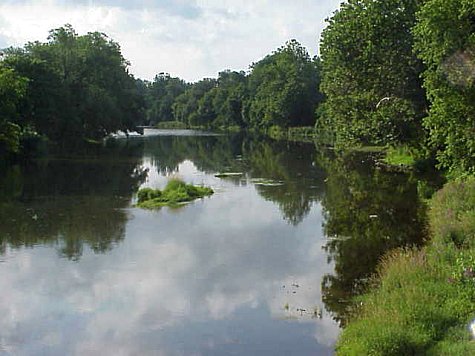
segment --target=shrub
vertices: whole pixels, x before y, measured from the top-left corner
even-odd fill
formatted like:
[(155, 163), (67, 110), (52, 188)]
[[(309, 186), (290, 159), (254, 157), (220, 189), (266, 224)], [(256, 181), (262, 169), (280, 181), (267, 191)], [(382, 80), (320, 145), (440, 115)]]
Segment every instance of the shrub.
[(159, 208), (165, 206), (171, 206), (178, 205), (181, 203), (187, 202), (210, 195), (214, 193), (212, 189), (208, 187), (193, 186), (178, 179), (172, 179), (167, 184), (163, 191), (147, 188), (140, 189), (138, 193), (138, 202), (137, 206), (142, 208), (151, 209)]

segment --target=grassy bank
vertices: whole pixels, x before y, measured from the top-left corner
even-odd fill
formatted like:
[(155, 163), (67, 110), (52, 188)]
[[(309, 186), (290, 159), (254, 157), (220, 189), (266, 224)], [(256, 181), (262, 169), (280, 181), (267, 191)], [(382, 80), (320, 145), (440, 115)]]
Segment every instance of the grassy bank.
[(398, 147), (389, 147), (386, 151), (386, 157), (382, 160), (387, 164), (397, 166), (411, 167), (415, 164), (416, 160), (414, 154), (409, 147), (405, 146), (400, 146)]
[(358, 299), (354, 317), (342, 334), (337, 345), (337, 355), (475, 355), (475, 341), (472, 341), (468, 326), (475, 316), (475, 178), (462, 181), (449, 183), (433, 197), (430, 203), (429, 224), (432, 238), (422, 250), (409, 249), (393, 251), (382, 260), (371, 291)]
[(172, 179), (167, 184), (163, 191), (159, 190), (159, 189), (145, 188), (140, 189), (137, 196), (138, 200), (137, 206), (141, 208), (150, 209), (156, 209), (165, 206), (175, 206), (214, 194), (212, 189), (208, 187), (194, 186), (190, 184), (187, 184), (180, 180), (176, 179)]

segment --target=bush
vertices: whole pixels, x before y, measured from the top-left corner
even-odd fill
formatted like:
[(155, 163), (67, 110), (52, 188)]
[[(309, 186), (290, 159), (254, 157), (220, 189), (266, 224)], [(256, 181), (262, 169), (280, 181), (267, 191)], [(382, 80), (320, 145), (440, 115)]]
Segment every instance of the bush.
[(175, 206), (181, 203), (188, 202), (211, 195), (214, 193), (212, 189), (208, 187), (193, 186), (178, 179), (172, 179), (167, 184), (163, 192), (157, 189), (145, 188), (140, 189), (137, 195), (138, 197), (138, 207), (149, 209), (154, 209), (166, 206)]
[(140, 189), (138, 193), (138, 202), (141, 203), (145, 201), (153, 199), (158, 198), (161, 196), (161, 191), (159, 190), (155, 190), (151, 188), (142, 188), (144, 189)]

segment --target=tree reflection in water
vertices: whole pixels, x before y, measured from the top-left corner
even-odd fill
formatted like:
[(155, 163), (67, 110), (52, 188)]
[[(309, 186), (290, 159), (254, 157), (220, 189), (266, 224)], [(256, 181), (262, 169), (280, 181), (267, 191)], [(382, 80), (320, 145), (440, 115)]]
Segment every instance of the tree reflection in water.
[(334, 274), (324, 276), (322, 283), (323, 300), (327, 308), (342, 325), (346, 323), (351, 307), (351, 297), (363, 292), (368, 280), (374, 272), (380, 258), (389, 250), (402, 246), (422, 244), (425, 234), (424, 228), (425, 208), (418, 196), (417, 187), (418, 180), (414, 174), (388, 173), (375, 168), (371, 157), (366, 154), (353, 153), (342, 157), (320, 155), (319, 162), (327, 172), (327, 180), (324, 198), (321, 202), (324, 214), (324, 232), (328, 239), (325, 249), (329, 255), (329, 261), (333, 261), (335, 266)]
[(107, 251), (124, 239), (125, 229), (128, 218), (127, 209), (134, 194), (147, 177), (143, 162), (148, 161), (158, 174), (168, 176), (178, 172), (180, 164), (186, 160), (192, 161), (198, 170), (212, 176), (218, 172), (243, 172), (243, 176), (228, 179), (238, 185), (254, 184), (256, 178), (279, 184), (256, 184), (255, 189), (262, 198), (275, 204), (288, 224), (298, 226), (311, 211), (313, 205), (322, 206), (324, 233), (328, 240), (324, 248), (328, 255), (328, 262), (334, 264), (334, 273), (325, 275), (321, 284), (324, 304), (338, 322), (344, 325), (348, 317), (353, 296), (363, 291), (381, 256), (387, 251), (399, 246), (420, 244), (424, 236), (424, 207), (417, 194), (418, 178), (413, 174), (389, 174), (376, 169), (367, 155), (353, 154), (338, 157), (327, 153), (318, 153), (314, 145), (274, 141), (261, 137), (238, 135), (226, 136), (163, 136), (111, 141), (108, 145), (69, 155), (36, 161), (33, 165), (11, 167), (0, 172), (0, 253), (4, 254), (7, 249), (41, 244), (54, 245), (62, 256), (75, 260), (80, 258), (85, 247), (99, 253)]
[(100, 146), (94, 150), (94, 155), (90, 152), (72, 157), (57, 157), (31, 162), (26, 165), (9, 167), (0, 177), (0, 234), (0, 253), (5, 253), (7, 247), (16, 248), (24, 246), (31, 247), (40, 244), (57, 246), (60, 254), (75, 261), (81, 257), (84, 245), (99, 253), (103, 253), (124, 238), (125, 225), (127, 221), (127, 214), (124, 208), (128, 207), (131, 197), (145, 179), (147, 173), (140, 167), (143, 147), (139, 141), (134, 143), (122, 141), (104, 147)]

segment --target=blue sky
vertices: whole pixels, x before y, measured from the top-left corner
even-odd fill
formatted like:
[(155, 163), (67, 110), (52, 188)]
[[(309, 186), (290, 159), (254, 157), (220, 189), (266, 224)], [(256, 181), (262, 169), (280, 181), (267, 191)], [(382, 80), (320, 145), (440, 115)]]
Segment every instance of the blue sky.
[(29, 41), (45, 41), (50, 29), (69, 23), (81, 34), (91, 31), (105, 32), (121, 45), (124, 56), (131, 62), (131, 72), (144, 79), (151, 79), (158, 72), (168, 72), (189, 81), (195, 81), (205, 77), (215, 77), (222, 69), (247, 70), (249, 65), (276, 49), (290, 39), (295, 38), (308, 48), (311, 55), (317, 54), (320, 34), (325, 25), (325, 21), (338, 7), (341, 0), (142, 0), (138, 1), (116, 0), (0, 0), (0, 47), (20, 46)]

